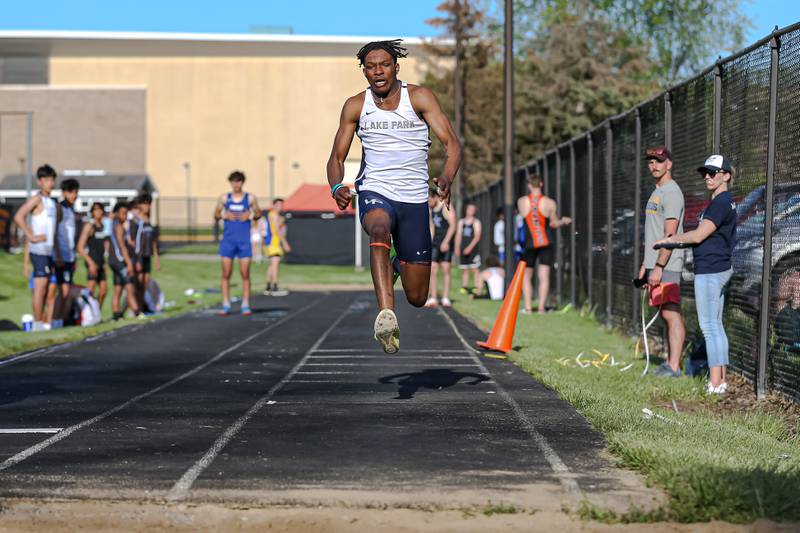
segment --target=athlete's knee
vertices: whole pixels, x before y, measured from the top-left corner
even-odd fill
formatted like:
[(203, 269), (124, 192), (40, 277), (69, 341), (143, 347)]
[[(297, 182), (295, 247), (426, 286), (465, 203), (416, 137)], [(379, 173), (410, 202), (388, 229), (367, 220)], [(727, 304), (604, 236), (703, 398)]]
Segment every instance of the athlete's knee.
[(408, 303), (415, 307), (423, 307), (427, 299), (427, 290), (424, 292), (407, 292), (406, 296)]
[(370, 243), (383, 243), (388, 244), (391, 239), (391, 230), (388, 225), (380, 224), (376, 224), (371, 227), (369, 231), (370, 239)]

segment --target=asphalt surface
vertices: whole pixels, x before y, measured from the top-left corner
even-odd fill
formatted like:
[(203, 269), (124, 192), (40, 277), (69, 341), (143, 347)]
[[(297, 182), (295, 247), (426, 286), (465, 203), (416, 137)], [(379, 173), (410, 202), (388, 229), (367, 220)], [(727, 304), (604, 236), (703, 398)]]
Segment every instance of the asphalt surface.
[[(39, 355), (0, 366), (0, 498), (106, 498), (161, 501), (236, 500), (274, 502), (330, 491), (360, 491), (375, 498), (386, 493), (416, 494), (457, 491), (520, 491), (532, 485), (575, 498), (582, 494), (626, 489), (606, 463), (603, 438), (570, 406), (508, 361), (484, 357), (470, 347), (486, 335), (452, 310), (415, 309), (400, 303), (401, 349), (395, 356), (384, 355), (372, 337), (372, 323), (377, 312), (371, 292), (307, 293), (295, 292), (284, 298), (256, 298), (253, 317), (216, 317), (209, 310), (153, 323), (90, 342), (49, 350)], [(19, 433), (50, 428), (51, 433)]]

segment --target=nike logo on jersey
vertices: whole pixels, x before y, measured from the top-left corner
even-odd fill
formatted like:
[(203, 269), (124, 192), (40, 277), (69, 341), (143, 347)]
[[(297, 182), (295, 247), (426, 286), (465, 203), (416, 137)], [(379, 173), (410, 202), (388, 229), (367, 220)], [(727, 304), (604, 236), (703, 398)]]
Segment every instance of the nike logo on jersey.
[(369, 110), (371, 111), (367, 111), (363, 114), (366, 116), (371, 114), (377, 111), (375, 110)]

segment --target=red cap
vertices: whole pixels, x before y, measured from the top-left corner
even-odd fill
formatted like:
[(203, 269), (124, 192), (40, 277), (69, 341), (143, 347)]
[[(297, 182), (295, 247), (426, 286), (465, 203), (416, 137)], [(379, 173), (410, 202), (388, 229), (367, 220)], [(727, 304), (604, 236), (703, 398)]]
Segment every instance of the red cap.
[(663, 146), (659, 146), (655, 147), (646, 149), (646, 159), (654, 159), (660, 162), (662, 162), (668, 159), (672, 161), (672, 156), (667, 148)]

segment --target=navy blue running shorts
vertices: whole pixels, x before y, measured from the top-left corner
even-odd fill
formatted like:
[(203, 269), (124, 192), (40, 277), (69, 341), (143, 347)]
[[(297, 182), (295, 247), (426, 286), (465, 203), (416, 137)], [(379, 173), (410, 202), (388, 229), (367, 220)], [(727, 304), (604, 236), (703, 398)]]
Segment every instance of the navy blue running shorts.
[(358, 191), (360, 218), (363, 227), (364, 216), (372, 210), (381, 209), (387, 212), (391, 220), (391, 231), (394, 248), (400, 261), (408, 263), (430, 264), (432, 244), (430, 230), (428, 203), (409, 203), (393, 201), (375, 192), (369, 191)]

